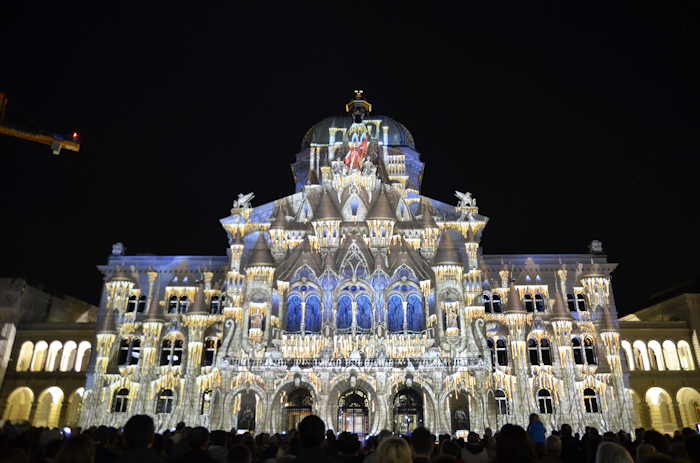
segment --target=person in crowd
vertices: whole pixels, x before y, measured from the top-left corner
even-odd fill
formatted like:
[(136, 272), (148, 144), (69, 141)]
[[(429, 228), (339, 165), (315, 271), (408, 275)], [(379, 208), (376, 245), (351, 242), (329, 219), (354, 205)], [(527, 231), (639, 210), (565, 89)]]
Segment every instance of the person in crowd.
[(217, 463), (226, 463), (228, 452), (226, 445), (227, 437), (228, 436), (226, 432), (221, 430), (216, 430), (211, 432), (210, 437), (210, 443), (209, 447), (208, 452), (212, 459)]
[(633, 458), (625, 448), (617, 443), (607, 440), (605, 440), (598, 446), (595, 461), (595, 463), (634, 463)]
[(415, 463), (418, 461), (414, 458), (412, 461), (411, 452), (411, 448), (406, 441), (402, 438), (389, 437), (384, 439), (379, 445), (377, 451), (377, 459), (379, 463)]
[(531, 438), (535, 445), (536, 453), (541, 457), (544, 453), (544, 449), (545, 437), (546, 431), (544, 425), (540, 420), (539, 415), (532, 413), (529, 417), (529, 423), (527, 428), (527, 432)]
[(175, 459), (173, 463), (187, 463), (191, 462), (204, 463), (216, 463), (214, 459), (208, 454), (208, 449), (210, 440), (209, 431), (203, 427), (195, 427), (187, 432), (187, 438), (182, 440), (190, 447), (184, 453), (183, 455)]
[(501, 429), (496, 437), (496, 463), (536, 463), (538, 459), (536, 453), (534, 444), (531, 437), (521, 426), (509, 424), (505, 424)]
[(461, 458), (464, 463), (488, 463), (489, 459), (489, 456), (484, 444), (480, 439), (478, 434), (474, 432), (470, 432), (467, 437), (467, 440), (461, 450)]
[(54, 460), (55, 463), (95, 463), (95, 447), (93, 441), (89, 437), (77, 435), (76, 437), (68, 439), (63, 443)]
[(433, 452), (435, 438), (426, 427), (417, 427), (412, 433), (410, 437), (410, 443), (413, 454), (413, 463), (430, 463)]
[(299, 446), (296, 453), (298, 463), (314, 463), (322, 461), (327, 461), (326, 449), (324, 448), (325, 436), (325, 423), (317, 415), (308, 415), (302, 419), (298, 426), (299, 442)]
[(126, 444), (126, 448), (118, 461), (121, 463), (162, 463), (163, 461), (151, 447), (155, 434), (155, 428), (153, 420), (149, 415), (133, 415), (127, 422), (124, 427), (123, 435)]
[(248, 447), (241, 445), (235, 445), (228, 450), (226, 463), (252, 463), (252, 455)]
[[(332, 439), (335, 443), (336, 456), (335, 456), (334, 460), (339, 463), (360, 463), (363, 461), (363, 457), (359, 455), (362, 446), (356, 434), (354, 434), (347, 432), (343, 432), (338, 435), (337, 439)], [(328, 437), (327, 441), (331, 441)]]
[(560, 436), (552, 434), (545, 441), (545, 449), (546, 455), (541, 458), (541, 463), (562, 463), (561, 455), (562, 449), (562, 442)]

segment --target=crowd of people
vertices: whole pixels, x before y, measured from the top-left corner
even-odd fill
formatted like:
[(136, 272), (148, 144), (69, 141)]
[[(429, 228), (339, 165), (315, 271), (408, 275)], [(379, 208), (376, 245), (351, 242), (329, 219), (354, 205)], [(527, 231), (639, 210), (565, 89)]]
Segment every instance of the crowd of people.
[(306, 416), (294, 431), (278, 434), (210, 431), (203, 427), (188, 427), (182, 422), (173, 430), (156, 434), (153, 419), (146, 415), (133, 415), (121, 430), (104, 426), (82, 430), (78, 428), (50, 429), (5, 423), (0, 432), (0, 463), (297, 463), (563, 463), (654, 463), (667, 462), (700, 463), (700, 435), (688, 428), (676, 432), (673, 436), (642, 428), (635, 430), (634, 437), (624, 431), (599, 433), (596, 428), (587, 428), (581, 437), (565, 424), (548, 434), (538, 415), (532, 414), (527, 429), (508, 423), (495, 433), (488, 429), (481, 435), (471, 432), (465, 438), (456, 438), (448, 434), (436, 436), (423, 426), (408, 435), (396, 435), (390, 431), (382, 431), (377, 435), (362, 438), (347, 432), (337, 434), (327, 429), (322, 419), (314, 415)]

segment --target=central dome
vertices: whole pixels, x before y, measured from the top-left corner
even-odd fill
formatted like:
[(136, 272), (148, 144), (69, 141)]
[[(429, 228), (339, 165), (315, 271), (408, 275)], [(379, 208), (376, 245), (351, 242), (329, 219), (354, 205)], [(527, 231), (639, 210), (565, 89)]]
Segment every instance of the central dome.
[[(312, 143), (324, 145), (328, 145), (330, 137), (329, 128), (342, 128), (349, 129), (353, 122), (352, 115), (346, 115), (344, 116), (328, 117), (315, 124), (308, 130), (303, 139), (301, 146), (302, 150), (309, 148)], [(375, 125), (368, 122), (370, 121), (377, 120), (381, 121), (381, 127), (388, 127), (388, 146), (407, 146), (415, 151), (415, 146), (413, 137), (407, 128), (399, 122), (387, 116), (373, 116), (367, 116), (364, 122), (368, 125)], [(378, 139), (383, 139), (380, 133)]]

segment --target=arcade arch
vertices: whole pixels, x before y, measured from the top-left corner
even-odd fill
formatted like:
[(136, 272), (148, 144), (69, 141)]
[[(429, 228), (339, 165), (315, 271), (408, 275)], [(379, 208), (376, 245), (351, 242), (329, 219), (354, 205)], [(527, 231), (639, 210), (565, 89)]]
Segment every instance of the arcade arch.
[(30, 417), (32, 407), (34, 400), (34, 393), (27, 387), (19, 387), (10, 394), (7, 400), (5, 410), (3, 416), (3, 420), (14, 421), (28, 421)]
[(58, 427), (64, 396), (63, 391), (59, 388), (54, 386), (46, 389), (38, 397), (36, 409), (34, 415), (33, 426), (38, 427), (44, 427), (53, 428)]

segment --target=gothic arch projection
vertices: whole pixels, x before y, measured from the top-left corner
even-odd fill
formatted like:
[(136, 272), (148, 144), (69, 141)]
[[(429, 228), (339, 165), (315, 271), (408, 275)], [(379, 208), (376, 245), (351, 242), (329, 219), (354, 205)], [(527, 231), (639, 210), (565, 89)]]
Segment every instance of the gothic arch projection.
[(338, 299), (338, 305), (336, 319), (336, 325), (339, 330), (346, 330), (350, 328), (352, 323), (352, 300), (351, 296), (347, 294), (342, 294)]
[(63, 346), (60, 341), (55, 340), (49, 345), (46, 363), (45, 367), (45, 371), (51, 372), (57, 370), (60, 364), (61, 352)]
[(664, 389), (657, 387), (653, 387), (646, 391), (645, 399), (650, 410), (651, 422), (652, 428), (660, 432), (672, 434), (677, 429), (677, 425), (674, 414), (673, 403), (670, 396)]
[(65, 419), (65, 426), (77, 426), (80, 415), (82, 405), (82, 401), (84, 393), (84, 388), (81, 387), (77, 389), (69, 396), (66, 410)]
[(669, 370), (680, 370), (680, 364), (677, 352), (675, 343), (671, 340), (667, 340), (662, 343), (664, 357), (666, 365)]
[(75, 368), (74, 368), (76, 372), (80, 372), (85, 371), (89, 363), (91, 354), (91, 346), (90, 342), (86, 341), (82, 341), (78, 346), (77, 355), (76, 357)]
[(338, 408), (336, 429), (340, 432), (348, 432), (356, 434), (362, 437), (368, 434), (369, 430), (369, 397), (367, 392), (361, 388), (355, 387), (346, 390), (339, 396), (337, 410)]
[[(382, 427), (387, 427), (384, 423), (386, 416), (386, 405), (376, 400), (377, 395), (375, 390), (366, 380), (354, 376), (353, 372), (347, 372), (331, 383), (325, 410), (319, 410), (326, 423), (328, 428), (340, 432), (351, 426), (361, 429), (366, 429), (366, 434), (377, 434)], [(358, 392), (362, 400), (351, 396), (352, 392)]]
[(316, 392), (313, 386), (299, 378), (295, 378), (295, 380), (282, 385), (277, 391), (269, 402), (271, 410), (272, 424), (274, 432), (285, 432), (295, 428), (299, 421), (309, 414), (319, 414), (317, 397)]
[(357, 323), (358, 327), (364, 330), (370, 330), (372, 327), (372, 303), (369, 295), (365, 294), (362, 294), (356, 298), (357, 310)]
[(407, 326), (408, 331), (415, 332), (422, 332), (425, 328), (425, 320), (422, 296), (414, 293), (409, 295), (407, 299), (407, 308), (406, 310)]
[(648, 341), (648, 351), (650, 367), (651, 370), (657, 370), (662, 371), (666, 369), (664, 359), (662, 348), (660, 343), (656, 340)]
[(647, 348), (646, 344), (642, 340), (637, 340), (632, 344), (633, 349), (635, 369), (639, 370), (650, 371), (650, 365)]
[(36, 427), (41, 427), (56, 428), (59, 424), (61, 410), (64, 398), (63, 391), (58, 387), (54, 386), (46, 389), (39, 395), (32, 425)]
[(472, 429), (470, 421), (471, 401), (471, 396), (466, 390), (460, 390), (458, 391), (453, 391), (449, 393), (446, 401), (447, 411), (449, 418), (450, 431), (453, 435), (461, 431), (465, 431)]
[(689, 345), (685, 340), (680, 340), (677, 345), (678, 349), (677, 349), (681, 367), (682, 369), (687, 371), (694, 370), (695, 368), (694, 362), (691, 349)]
[(22, 345), (20, 349), (19, 355), (16, 366), (16, 371), (20, 371), (20, 372), (29, 370), (32, 360), (34, 348), (34, 344), (30, 341), (25, 341)]
[(45, 341), (41, 340), (35, 344), (30, 371), (37, 372), (43, 370), (46, 360), (48, 349), (48, 345)]
[(631, 403), (631, 408), (633, 429), (634, 428), (644, 427), (648, 425), (644, 421), (642, 402), (638, 395), (634, 390), (628, 389), (629, 398)]
[(628, 369), (631, 371), (635, 370), (635, 366), (634, 359), (632, 351), (632, 347), (630, 343), (626, 340), (621, 340), (621, 347), (625, 355), (625, 359), (627, 364)]
[(63, 372), (72, 370), (75, 364), (76, 357), (77, 351), (77, 344), (73, 341), (67, 341), (64, 345), (60, 365), (60, 371), (64, 371)]
[(32, 407), (34, 400), (34, 393), (27, 387), (19, 387), (12, 392), (8, 397), (3, 415), (3, 419), (11, 422), (18, 421), (27, 421), (29, 420)]
[(311, 294), (306, 298), (305, 317), (305, 332), (316, 333), (320, 333), (321, 329), (321, 298), (316, 294)]
[(700, 423), (700, 394), (696, 389), (689, 387), (683, 387), (677, 392), (676, 397), (680, 413), (682, 424), (685, 427), (696, 429), (696, 424)]
[(301, 328), (302, 301), (300, 296), (296, 294), (290, 294), (287, 300), (287, 316), (286, 331), (291, 332), (299, 332)]
[(416, 428), (425, 425), (425, 412), (423, 394), (414, 388), (404, 386), (399, 388), (392, 398), (392, 410), (391, 427), (394, 432), (401, 433), (410, 433)]
[(404, 315), (403, 300), (399, 294), (391, 294), (388, 299), (387, 308), (388, 332), (399, 332), (403, 331)]

